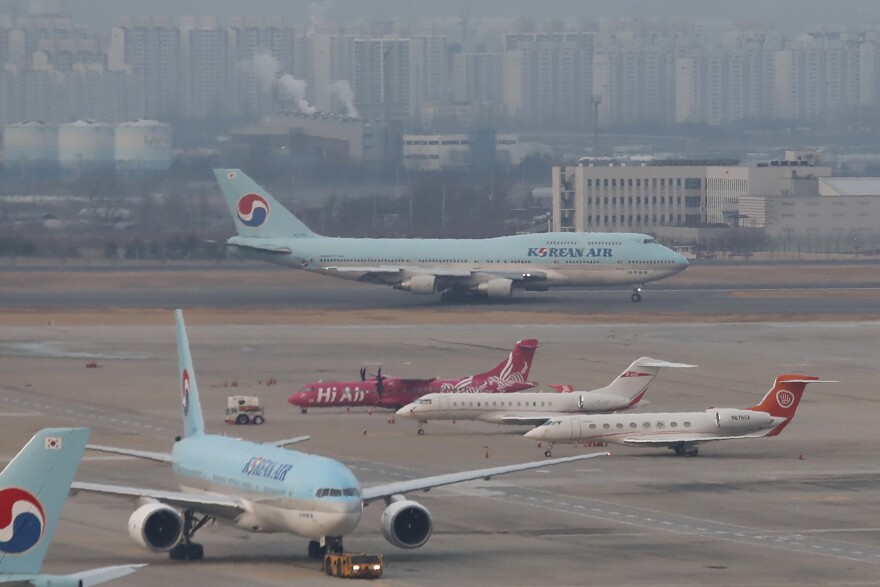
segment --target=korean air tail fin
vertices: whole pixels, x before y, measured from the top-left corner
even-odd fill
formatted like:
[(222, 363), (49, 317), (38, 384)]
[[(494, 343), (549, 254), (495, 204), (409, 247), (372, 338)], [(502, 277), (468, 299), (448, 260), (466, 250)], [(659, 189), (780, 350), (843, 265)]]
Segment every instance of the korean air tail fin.
[(184, 437), (200, 436), (204, 434), (204, 424), (195, 373), (193, 367), (182, 311), (178, 308), (175, 312), (177, 330), (177, 341), (179, 360), (179, 370), (184, 428)]
[(538, 341), (534, 339), (527, 339), (518, 341), (508, 357), (491, 370), (473, 377), (478, 378), (496, 378), (503, 382), (527, 382), (535, 352), (538, 346)]
[(39, 572), (91, 432), (88, 428), (49, 428), (38, 431), (0, 474), (0, 575), (13, 574), (35, 574)]
[(785, 418), (783, 422), (770, 431), (766, 436), (777, 436), (793, 418), (807, 384), (812, 383), (831, 383), (835, 381), (825, 381), (813, 376), (795, 375), (778, 375), (773, 386), (756, 406), (746, 409), (765, 412), (774, 417)]
[(232, 217), (238, 234), (243, 237), (272, 238), (305, 238), (318, 236), (266, 191), (239, 169), (215, 169), (214, 173)]
[(692, 368), (696, 365), (669, 362), (646, 357), (641, 357), (635, 361), (606, 387), (592, 391), (591, 393), (605, 394), (623, 398), (630, 401), (627, 407), (631, 407), (640, 401), (646, 392), (649, 385), (663, 367), (672, 368)]

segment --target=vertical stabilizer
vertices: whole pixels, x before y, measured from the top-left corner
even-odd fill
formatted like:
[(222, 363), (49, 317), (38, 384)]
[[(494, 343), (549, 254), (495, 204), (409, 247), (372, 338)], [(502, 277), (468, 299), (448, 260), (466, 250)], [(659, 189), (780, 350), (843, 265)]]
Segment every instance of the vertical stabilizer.
[(770, 431), (766, 436), (777, 436), (793, 418), (807, 384), (812, 383), (832, 382), (830, 381), (820, 381), (818, 377), (799, 375), (778, 375), (772, 388), (757, 405), (746, 409), (765, 412), (776, 418), (785, 418), (783, 422)]
[(641, 357), (635, 361), (626, 369), (609, 385), (601, 389), (593, 390), (593, 393), (599, 393), (616, 396), (629, 401), (627, 407), (631, 407), (640, 401), (646, 392), (650, 384), (663, 367), (672, 368), (691, 368), (696, 366), (653, 359), (649, 357)]
[(513, 383), (522, 383), (527, 381), (535, 352), (538, 346), (538, 341), (534, 339), (518, 341), (508, 357), (491, 370), (473, 377), (478, 379), (496, 380), (507, 386)]
[(179, 360), (179, 378), (184, 424), (184, 437), (200, 436), (204, 434), (204, 425), (198, 392), (197, 384), (191, 357), (182, 311), (178, 309), (175, 314), (177, 329), (177, 340)]
[(0, 474), (0, 575), (11, 574), (35, 574), (39, 572), (90, 434), (89, 428), (48, 428), (37, 433)]
[(239, 169), (215, 169), (214, 173), (232, 217), (238, 234), (243, 237), (272, 238), (307, 238), (318, 236), (283, 206), (270, 194)]

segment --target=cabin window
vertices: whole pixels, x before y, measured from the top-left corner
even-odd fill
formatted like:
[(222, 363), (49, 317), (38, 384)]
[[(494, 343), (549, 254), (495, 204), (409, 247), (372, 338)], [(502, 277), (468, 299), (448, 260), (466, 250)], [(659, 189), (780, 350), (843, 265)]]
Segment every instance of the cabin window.
[(643, 422), (643, 425), (642, 425), (644, 429), (648, 429), (651, 428), (651, 423), (649, 422)]
[(658, 429), (662, 429), (666, 426), (665, 425), (662, 421), (658, 421), (656, 425), (656, 426)]
[(670, 423), (670, 427), (672, 428), (676, 428), (678, 426), (677, 422), (674, 421)]
[(637, 424), (634, 422), (632, 422), (629, 424), (630, 428), (634, 429), (637, 428)]
[(596, 424), (591, 424), (590, 423), (589, 428), (592, 430), (596, 429)]
[(617, 423), (616, 426), (618, 429), (622, 429), (624, 427), (622, 423)]
[(689, 421), (685, 421), (684, 423), (684, 427), (690, 427), (691, 425), (691, 423)]
[(603, 423), (603, 428), (607, 430), (610, 429), (610, 424), (606, 423), (604, 425)]

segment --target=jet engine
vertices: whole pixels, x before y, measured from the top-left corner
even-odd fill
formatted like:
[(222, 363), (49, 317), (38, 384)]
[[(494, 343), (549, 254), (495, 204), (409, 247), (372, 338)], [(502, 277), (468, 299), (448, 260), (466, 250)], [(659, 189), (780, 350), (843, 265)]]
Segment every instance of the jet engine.
[(772, 417), (766, 413), (757, 411), (734, 409), (713, 409), (708, 411), (712, 416), (716, 425), (719, 429), (731, 431), (741, 431), (756, 430), (771, 426), (773, 422)]
[(436, 290), (436, 277), (432, 275), (416, 275), (396, 286), (395, 289), (405, 290), (417, 294), (434, 294)]
[(511, 296), (513, 287), (513, 281), (505, 278), (496, 278), (485, 282), (478, 284), (476, 290), (480, 293), (486, 295), (490, 298), (507, 298)]
[(154, 552), (164, 552), (170, 550), (179, 543), (183, 532), (183, 519), (180, 513), (174, 509), (160, 503), (150, 503), (140, 507), (132, 513), (128, 523), (128, 530), (131, 537), (139, 546)]
[(427, 542), (432, 533), (432, 521), (429, 511), (419, 503), (409, 500), (399, 500), (391, 503), (383, 512), (380, 522), (383, 534), (387, 541), (400, 548), (409, 549), (419, 548)]

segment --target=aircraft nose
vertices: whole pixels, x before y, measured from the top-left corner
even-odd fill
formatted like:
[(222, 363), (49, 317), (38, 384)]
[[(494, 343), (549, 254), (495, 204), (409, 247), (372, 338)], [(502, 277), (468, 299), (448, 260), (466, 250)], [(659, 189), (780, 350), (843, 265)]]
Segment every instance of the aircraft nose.
[(673, 251), (673, 261), (676, 267), (679, 271), (683, 271), (685, 269), (689, 266), (689, 261), (685, 257), (680, 254)]
[(409, 417), (416, 411), (415, 406), (411, 405), (406, 405), (396, 411), (396, 415), (402, 417)]
[(289, 395), (288, 402), (293, 405), (300, 406), (301, 406), (302, 402), (302, 394), (301, 392), (297, 392), (290, 396)]
[(536, 427), (530, 431), (525, 434), (525, 438), (540, 440), (544, 438), (544, 427)]

